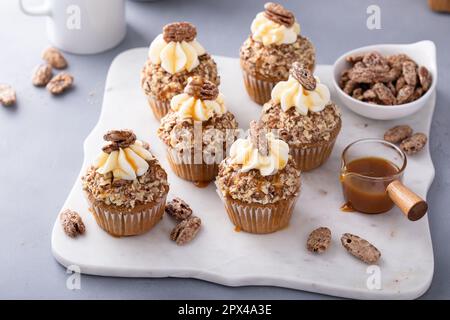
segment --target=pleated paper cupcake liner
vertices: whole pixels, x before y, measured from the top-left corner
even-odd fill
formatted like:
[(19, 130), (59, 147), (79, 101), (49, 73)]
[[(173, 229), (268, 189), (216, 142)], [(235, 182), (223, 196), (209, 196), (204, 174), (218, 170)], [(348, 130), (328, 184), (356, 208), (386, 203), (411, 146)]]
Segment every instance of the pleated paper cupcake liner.
[(256, 203), (250, 204), (227, 197), (223, 197), (221, 191), (217, 190), (220, 197), (224, 203), (225, 208), (232, 223), (239, 229), (246, 232), (257, 234), (265, 234), (275, 232), (287, 227), (291, 218), (298, 196), (294, 196), (288, 199), (279, 201), (273, 204), (269, 204), (265, 205)]
[(110, 234), (117, 237), (138, 235), (147, 232), (155, 226), (163, 217), (166, 203), (166, 195), (152, 206), (145, 206), (141, 211), (135, 212), (117, 212), (117, 210), (108, 210), (107, 208), (98, 206), (90, 200), (92, 212), (98, 225), (104, 230)]
[(271, 99), (271, 92), (276, 83), (277, 82), (271, 82), (257, 79), (245, 71), (243, 71), (243, 77), (245, 86), (248, 93), (251, 99), (257, 103), (261, 105), (267, 102)]
[(159, 121), (169, 112), (170, 108), (170, 102), (168, 101), (160, 101), (154, 98), (155, 97), (148, 96), (147, 98), (149, 106), (150, 106), (156, 119)]
[(219, 165), (217, 163), (209, 164), (203, 163), (199, 164), (189, 163), (193, 162), (193, 158), (189, 159), (185, 158), (179, 156), (176, 151), (172, 150), (167, 150), (167, 158), (173, 172), (179, 177), (186, 180), (196, 182), (209, 182), (214, 180), (218, 173), (218, 169)]
[(336, 140), (341, 128), (341, 123), (336, 128), (331, 136), (331, 139), (315, 145), (304, 148), (296, 148), (294, 147), (290, 148), (290, 152), (294, 159), (296, 163), (296, 167), (302, 171), (309, 171), (319, 167), (325, 163), (331, 154), (335, 144)]

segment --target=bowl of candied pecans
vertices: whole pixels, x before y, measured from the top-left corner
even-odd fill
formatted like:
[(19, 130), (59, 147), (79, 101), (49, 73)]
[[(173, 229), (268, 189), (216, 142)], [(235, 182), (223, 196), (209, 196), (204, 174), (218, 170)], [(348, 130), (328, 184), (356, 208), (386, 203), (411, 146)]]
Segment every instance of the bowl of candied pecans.
[(372, 45), (353, 50), (339, 57), (333, 67), (333, 81), (339, 100), (352, 111), (368, 118), (380, 120), (388, 120), (402, 118), (410, 115), (429, 105), (436, 87), (437, 79), (436, 48), (432, 41), (423, 41), (404, 45), (390, 44)]

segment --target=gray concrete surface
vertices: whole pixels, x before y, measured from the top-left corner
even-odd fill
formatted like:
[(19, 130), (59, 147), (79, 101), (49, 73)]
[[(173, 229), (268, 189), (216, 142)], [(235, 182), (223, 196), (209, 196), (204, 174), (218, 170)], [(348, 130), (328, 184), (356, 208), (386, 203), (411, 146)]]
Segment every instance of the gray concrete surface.
[[(129, 48), (147, 46), (165, 23), (177, 20), (187, 20), (195, 23), (199, 31), (199, 40), (211, 53), (237, 57), (240, 44), (248, 34), (251, 21), (256, 12), (260, 11), (264, 2), (255, 0), (237, 1), (164, 0), (147, 3), (127, 2), (128, 34), (120, 46), (108, 52), (92, 56), (67, 55), (76, 81), (75, 90), (61, 97), (52, 97), (44, 90), (34, 88), (30, 81), (31, 69), (40, 62), (40, 53), (47, 44), (44, 19), (25, 16), (19, 12), (17, 0), (0, 1), (0, 83), (7, 82), (16, 88), (19, 102), (15, 108), (0, 108), (0, 298), (47, 298), (80, 299), (102, 298), (123, 299), (134, 298), (185, 299), (229, 298), (242, 299), (313, 299), (330, 297), (299, 291), (270, 287), (248, 287), (232, 288), (190, 279), (128, 279), (82, 276), (81, 290), (69, 291), (66, 287), (67, 272), (53, 259), (50, 249), (50, 236), (55, 217), (73, 184), (82, 161), (82, 142), (97, 121), (101, 108), (106, 73), (113, 58), (119, 53)], [(339, 55), (352, 48), (377, 43), (406, 43), (426, 39), (432, 40), (437, 44), (439, 73), (438, 98), (430, 140), (432, 155), (437, 174), (429, 193), (430, 221), (435, 257), (435, 273), (432, 285), (423, 298), (450, 298), (450, 258), (449, 253), (450, 231), (450, 172), (449, 168), (450, 148), (450, 54), (450, 15), (431, 13), (424, 0), (339, 0), (321, 0), (317, 1), (282, 1), (296, 12), (302, 28), (302, 33), (310, 37), (317, 47), (318, 63), (331, 65)], [(366, 9), (371, 3), (381, 6), (382, 29), (371, 31), (366, 28)]]

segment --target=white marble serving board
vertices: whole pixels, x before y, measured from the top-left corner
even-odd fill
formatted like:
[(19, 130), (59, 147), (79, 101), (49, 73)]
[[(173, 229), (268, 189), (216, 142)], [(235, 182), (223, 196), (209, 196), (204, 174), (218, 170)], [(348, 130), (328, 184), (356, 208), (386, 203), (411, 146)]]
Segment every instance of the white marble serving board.
[[(261, 285), (285, 287), (351, 298), (407, 299), (416, 298), (425, 292), (431, 283), (434, 265), (432, 246), (427, 216), (417, 222), (410, 222), (396, 209), (384, 215), (369, 215), (342, 212), (339, 208), (343, 202), (339, 180), (340, 154), (348, 143), (364, 137), (381, 137), (385, 130), (400, 122), (374, 121), (363, 118), (343, 108), (343, 128), (331, 157), (325, 165), (312, 172), (303, 174), (303, 188), (290, 224), (286, 229), (269, 235), (256, 235), (235, 231), (216, 192), (214, 184), (204, 189), (197, 188), (173, 174), (165, 158), (165, 148), (156, 135), (158, 123), (153, 117), (140, 87), (139, 74), (147, 55), (147, 48), (125, 51), (114, 60), (108, 74), (100, 120), (84, 142), (84, 161), (80, 173), (63, 207), (76, 210), (84, 220), (87, 230), (86, 234), (75, 239), (67, 237), (62, 230), (57, 213), (52, 235), (52, 250), (55, 257), (63, 266), (78, 265), (82, 273), (106, 276), (135, 277), (173, 277), (196, 278), (230, 286)], [(150, 142), (152, 152), (160, 159), (169, 176), (170, 188), (169, 198), (178, 196), (186, 200), (204, 223), (196, 239), (186, 246), (178, 246), (168, 238), (175, 223), (170, 217), (166, 217), (146, 235), (115, 239), (100, 229), (89, 210), (81, 189), (80, 178), (101, 148), (103, 132), (115, 128), (132, 128), (140, 139)], [(241, 127), (247, 128), (250, 120), (258, 118), (261, 109), (249, 99), (245, 91), (237, 59), (215, 56), (222, 82), (220, 89), (224, 93), (229, 110), (234, 113)], [(382, 252), (380, 263), (381, 289), (368, 289), (366, 283), (370, 275), (367, 271), (368, 266), (348, 254), (340, 243), (340, 235), (346, 232), (357, 234), (375, 244)], [(404, 182), (424, 198), (434, 177), (434, 169), (428, 148), (410, 159)], [(333, 242), (328, 251), (321, 256), (306, 251), (305, 244), (309, 232), (320, 226), (327, 226), (332, 230)], [(429, 132), (435, 101), (418, 114), (400, 121), (411, 125), (416, 131)], [(331, 89), (332, 66), (318, 65), (316, 73)]]

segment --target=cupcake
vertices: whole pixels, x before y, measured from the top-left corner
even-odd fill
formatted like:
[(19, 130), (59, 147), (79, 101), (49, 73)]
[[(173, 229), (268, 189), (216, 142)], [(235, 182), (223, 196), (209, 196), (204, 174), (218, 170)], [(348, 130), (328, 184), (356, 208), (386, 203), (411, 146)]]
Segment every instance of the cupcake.
[(166, 144), (169, 164), (174, 172), (183, 179), (200, 183), (205, 183), (213, 180), (218, 173), (218, 165), (225, 157), (227, 149), (234, 141), (236, 137), (238, 125), (233, 114), (226, 110), (223, 97), (214, 83), (201, 77), (197, 76), (189, 79), (183, 93), (173, 97), (170, 103), (171, 111), (161, 119), (161, 124), (158, 130), (158, 137)]
[(300, 27), (292, 13), (279, 4), (271, 3), (266, 3), (264, 7), (266, 11), (258, 13), (251, 26), (252, 35), (245, 41), (240, 50), (240, 63), (243, 71), (244, 83), (250, 98), (257, 103), (262, 105), (270, 99), (270, 94), (274, 85), (280, 81), (287, 80), (289, 75), (289, 71), (293, 62), (299, 61), (312, 71), (315, 65), (315, 49), (311, 42), (306, 38), (300, 35)]
[(339, 109), (330, 99), (330, 92), (326, 85), (322, 84), (318, 78), (313, 76), (311, 72), (299, 63), (294, 63), (288, 80), (279, 82), (272, 90), (270, 101), (264, 105), (260, 120), (267, 129), (276, 130), (281, 138), (289, 144), (290, 151), (299, 169), (306, 172), (323, 164), (329, 157), (341, 128), (341, 119)]
[(166, 198), (169, 188), (166, 173), (157, 160), (150, 152), (147, 144), (137, 140), (135, 134), (129, 130), (114, 130), (104, 134), (104, 139), (109, 142), (102, 149), (94, 164), (88, 168), (87, 172), (82, 178), (82, 185), (93, 214), (99, 226), (111, 235), (119, 237), (142, 234), (148, 231), (161, 220), (164, 213)]
[(232, 223), (239, 229), (247, 232), (260, 234), (274, 232), (287, 226), (289, 222), (300, 191), (300, 171), (296, 168), (294, 160), (289, 154), (289, 145), (282, 140), (277, 138), (274, 133), (261, 130), (261, 125), (253, 121), (250, 126), (250, 132), (247, 139), (239, 139), (231, 146), (230, 155), (220, 164), (218, 176), (216, 182), (219, 194), (224, 202), (226, 210)]
[(219, 86), (220, 81), (215, 61), (196, 40), (197, 32), (195, 26), (187, 22), (177, 22), (166, 25), (163, 29), (163, 33), (157, 36), (151, 44), (149, 50), (148, 59), (141, 73), (141, 85), (147, 97), (149, 104), (155, 116), (159, 121), (169, 110), (170, 99), (183, 91), (189, 77), (199, 75)]

